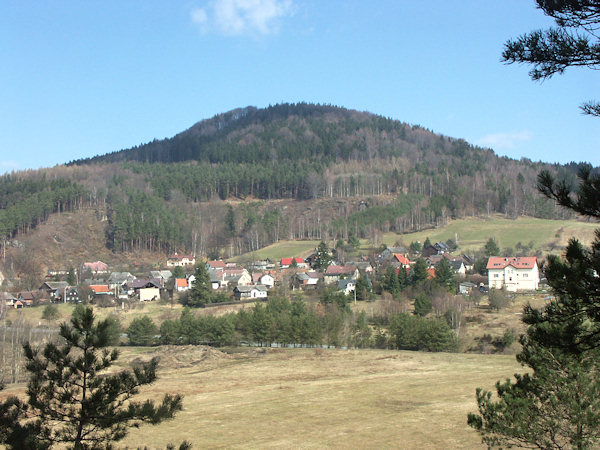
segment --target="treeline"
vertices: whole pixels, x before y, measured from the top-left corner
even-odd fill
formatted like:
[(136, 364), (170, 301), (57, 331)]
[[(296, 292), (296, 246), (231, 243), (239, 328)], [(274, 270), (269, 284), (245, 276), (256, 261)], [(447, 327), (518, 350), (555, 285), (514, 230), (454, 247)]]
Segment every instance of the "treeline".
[(364, 312), (354, 313), (342, 305), (321, 303), (311, 306), (300, 300), (289, 300), (281, 298), (272, 298), (265, 304), (256, 304), (253, 308), (222, 316), (197, 316), (189, 309), (184, 309), (179, 319), (163, 321), (156, 337), (158, 329), (148, 317), (134, 320), (127, 331), (133, 345), (169, 344), (174, 345), (196, 345), (200, 344), (217, 346), (236, 345), (243, 343), (262, 346), (280, 345), (285, 346), (318, 346), (364, 348), (389, 348), (432, 351), (457, 351), (458, 341), (455, 334), (443, 319), (431, 319), (403, 314), (392, 315), (387, 332), (379, 328), (373, 329)]
[(285, 198), (301, 199), (310, 197), (310, 190), (307, 182), (310, 174), (322, 170), (318, 164), (292, 162), (287, 161), (275, 164), (225, 163), (218, 165), (213, 165), (205, 163), (195, 164), (130, 164), (126, 165), (135, 173), (141, 174), (152, 187), (155, 194), (166, 200), (171, 199), (171, 191), (176, 190), (181, 192), (188, 200), (196, 202), (207, 201), (216, 196), (222, 199), (254, 197), (262, 199)]
[(82, 185), (67, 179), (47, 179), (45, 175), (35, 177), (19, 178), (10, 175), (0, 176), (0, 237), (12, 238), (18, 233), (25, 233), (29, 231), (41, 222), (45, 221), (51, 213), (70, 211), (81, 206), (81, 201), (85, 194), (85, 190)]

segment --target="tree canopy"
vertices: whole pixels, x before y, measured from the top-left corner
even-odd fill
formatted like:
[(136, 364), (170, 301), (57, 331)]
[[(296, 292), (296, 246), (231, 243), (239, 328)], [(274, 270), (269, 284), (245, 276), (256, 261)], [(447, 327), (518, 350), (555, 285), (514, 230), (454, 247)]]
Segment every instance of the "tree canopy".
[(118, 351), (106, 348), (110, 343), (110, 324), (105, 320), (97, 322), (91, 308), (77, 307), (69, 323), (63, 323), (60, 328), (61, 344), (48, 343), (40, 352), (26, 343), (27, 369), (30, 373), (26, 403), (12, 397), (0, 405), (0, 421), (4, 427), (0, 435), (0, 442), (7, 444), (12, 448), (50, 448), (56, 445), (76, 449), (89, 449), (106, 448), (125, 437), (129, 427), (145, 422), (155, 424), (171, 417), (182, 408), (182, 398), (178, 395), (166, 395), (159, 406), (150, 401), (138, 402), (133, 399), (140, 387), (155, 382), (158, 361), (154, 359), (138, 365), (132, 371), (106, 372), (118, 359)]
[[(527, 374), (515, 374), (515, 381), (508, 380), (496, 384), (496, 398), (489, 392), (478, 388), (476, 396), (480, 414), (469, 414), (468, 423), (482, 434), (483, 442), (493, 446), (508, 446), (515, 445), (539, 448), (596, 448), (600, 443), (600, 280), (600, 230), (596, 230), (596, 237), (590, 249), (585, 249), (575, 238), (570, 241), (563, 259), (553, 255), (549, 256), (545, 271), (546, 277), (557, 297), (539, 310), (527, 305), (522, 319), (528, 326), (526, 334), (521, 337), (522, 352), (517, 355), (517, 361), (531, 369)], [(581, 182), (575, 197), (563, 181), (556, 182), (548, 173), (541, 173), (538, 178), (540, 191), (560, 204), (589, 217), (600, 218), (600, 179), (585, 167), (580, 173)]]
[[(538, 30), (522, 35), (516, 39), (507, 41), (502, 56), (502, 60), (507, 63), (525, 63), (534, 66), (529, 73), (533, 80), (541, 80), (549, 78), (556, 74), (562, 74), (569, 67), (586, 67), (594, 69), (600, 68), (600, 39), (598, 33), (600, 21), (600, 0), (536, 0), (538, 7), (548, 16), (555, 20), (557, 26), (544, 30)], [(584, 113), (600, 117), (600, 104), (595, 101), (590, 101), (581, 106)]]

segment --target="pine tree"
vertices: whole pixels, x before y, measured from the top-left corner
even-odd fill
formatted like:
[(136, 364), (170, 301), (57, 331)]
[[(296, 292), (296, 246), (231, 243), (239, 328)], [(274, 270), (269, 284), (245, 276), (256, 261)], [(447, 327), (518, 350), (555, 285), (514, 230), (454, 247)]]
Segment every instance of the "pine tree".
[[(481, 433), (484, 444), (507, 446), (515, 445), (542, 448), (596, 448), (600, 443), (600, 277), (600, 229), (590, 250), (586, 249), (576, 240), (571, 240), (566, 250), (564, 261), (554, 255), (549, 257), (545, 272), (548, 282), (556, 294), (556, 299), (551, 301), (543, 309), (525, 308), (523, 320), (528, 326), (526, 334), (521, 337), (522, 352), (516, 357), (518, 361), (532, 370), (528, 373), (515, 375), (515, 381), (498, 382), (496, 386), (497, 399), (491, 393), (477, 388), (478, 414), (469, 414), (468, 423)], [(538, 186), (541, 192), (564, 206), (589, 217), (600, 218), (600, 177), (592, 174), (587, 166), (580, 171), (581, 182), (575, 199), (564, 182), (557, 182), (545, 171), (538, 176)]]
[(112, 372), (108, 370), (117, 360), (119, 351), (106, 348), (110, 339), (107, 321), (97, 322), (91, 308), (77, 307), (69, 324), (63, 323), (59, 329), (63, 344), (48, 343), (41, 352), (25, 344), (25, 354), (30, 378), (27, 391), (27, 404), (11, 397), (0, 406), (1, 416), (8, 411), (13, 419), (0, 433), (0, 440), (13, 448), (49, 448), (56, 445), (77, 449), (108, 448), (112, 442), (118, 441), (126, 436), (128, 428), (145, 422), (156, 424), (171, 417), (182, 408), (182, 398), (178, 395), (165, 395), (160, 405), (155, 406), (153, 401), (137, 402), (131, 398), (138, 393), (140, 387), (156, 381), (157, 359), (142, 364), (129, 371)]
[(446, 258), (442, 258), (435, 268), (435, 280), (438, 284), (451, 292), (455, 290), (455, 278), (454, 271), (450, 263)]
[(432, 309), (432, 303), (425, 293), (420, 293), (416, 298), (414, 304), (414, 314), (423, 317), (430, 313)]
[(484, 247), (484, 253), (486, 257), (497, 256), (500, 254), (500, 249), (497, 243), (496, 242), (493, 238), (489, 238)]
[(149, 346), (154, 344), (156, 340), (155, 336), (158, 334), (158, 328), (149, 316), (141, 316), (133, 319), (127, 330), (127, 334), (131, 345), (138, 346)]
[(332, 257), (326, 244), (322, 241), (318, 246), (315, 253), (315, 257), (313, 265), (316, 269), (321, 270), (325, 270), (330, 265), (332, 261)]
[(428, 277), (428, 273), (427, 268), (428, 270), (427, 262), (422, 258), (418, 258), (412, 268), (411, 271), (410, 281), (412, 285), (416, 285), (425, 281)]
[[(596, 0), (536, 0), (539, 8), (548, 16), (554, 19), (557, 26), (546, 30), (539, 30), (525, 34), (514, 40), (507, 41), (502, 56), (503, 61), (507, 63), (530, 63), (533, 67), (529, 74), (533, 80), (542, 80), (550, 78), (555, 74), (561, 74), (569, 67), (586, 67), (596, 69), (600, 68), (600, 39), (597, 32), (600, 19), (600, 2)], [(600, 104), (596, 102), (588, 102), (581, 106), (584, 113), (600, 117)]]
[(195, 278), (189, 291), (186, 305), (196, 307), (204, 305), (211, 302), (212, 292), (210, 277), (204, 265), (199, 263), (196, 268), (194, 275)]

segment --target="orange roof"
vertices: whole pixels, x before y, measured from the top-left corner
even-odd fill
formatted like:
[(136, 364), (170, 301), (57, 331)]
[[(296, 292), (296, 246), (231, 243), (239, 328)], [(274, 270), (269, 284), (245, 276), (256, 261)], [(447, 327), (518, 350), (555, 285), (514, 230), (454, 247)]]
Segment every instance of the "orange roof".
[(513, 266), (514, 268), (521, 269), (531, 269), (537, 266), (537, 257), (490, 257), (487, 264), (486, 269), (503, 269), (509, 265)]
[(188, 280), (184, 278), (177, 278), (176, 281), (176, 287), (188, 287)]
[(435, 269), (436, 268), (428, 268), (427, 271), (428, 275), (428, 279), (431, 279), (436, 278)]
[(408, 265), (410, 264), (410, 260), (404, 255), (403, 254), (393, 253), (394, 256), (398, 262), (404, 265)]
[(90, 285), (90, 290), (91, 288), (94, 292), (95, 293), (104, 293), (111, 292), (108, 286), (109, 285)]

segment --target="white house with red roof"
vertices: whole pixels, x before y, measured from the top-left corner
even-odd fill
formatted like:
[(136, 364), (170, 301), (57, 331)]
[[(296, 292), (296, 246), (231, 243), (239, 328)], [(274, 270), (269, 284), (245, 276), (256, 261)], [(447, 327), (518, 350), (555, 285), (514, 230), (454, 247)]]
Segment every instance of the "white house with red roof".
[(195, 264), (195, 257), (192, 255), (179, 255), (178, 253), (174, 253), (168, 257), (167, 262), (167, 267), (173, 267), (180, 266), (182, 267)]
[(186, 291), (190, 289), (190, 286), (188, 282), (188, 279), (184, 278), (176, 278), (175, 280), (174, 287), (176, 292), (182, 292)]
[(102, 273), (107, 273), (108, 271), (108, 266), (107, 264), (100, 261), (95, 261), (97, 262), (84, 262), (83, 265), (83, 269), (84, 271), (89, 270), (93, 273), (95, 274)]
[(406, 268), (411, 266), (410, 265), (412, 264), (410, 260), (408, 259), (406, 255), (398, 253), (394, 253), (393, 255), (394, 261), (395, 262), (399, 263), (402, 267)]
[(490, 257), (487, 264), (489, 288), (501, 289), (503, 287), (508, 291), (514, 292), (519, 291), (529, 291), (536, 290), (539, 285), (539, 271), (536, 257)]
[(301, 258), (299, 257), (296, 257), (292, 258), (282, 258), (280, 261), (280, 268), (283, 269), (291, 267), (295, 261), (297, 267), (300, 268), (308, 268), (308, 264)]

